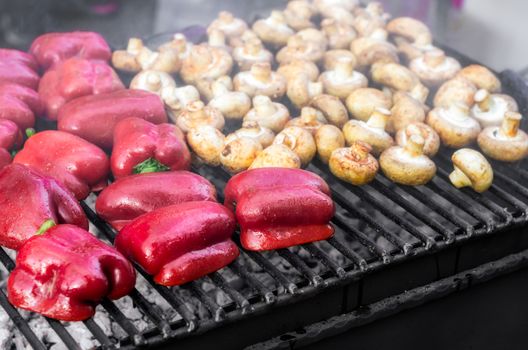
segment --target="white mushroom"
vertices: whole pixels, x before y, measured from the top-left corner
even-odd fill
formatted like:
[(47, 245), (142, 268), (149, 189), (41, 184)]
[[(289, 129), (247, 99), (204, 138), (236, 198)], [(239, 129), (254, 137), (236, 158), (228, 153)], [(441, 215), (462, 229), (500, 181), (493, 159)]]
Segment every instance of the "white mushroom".
[(420, 79), (426, 86), (434, 88), (439, 86), (444, 82), (452, 78), (460, 71), (461, 67), (458, 61), (451, 57), (447, 57), (443, 51), (438, 49), (426, 51), (423, 56), (417, 57), (410, 62), (409, 67)]
[(343, 126), (343, 131), (347, 144), (350, 145), (356, 141), (362, 141), (372, 146), (372, 152), (374, 155), (378, 155), (386, 149), (392, 146), (394, 142), (392, 138), (385, 130), (386, 125), (391, 115), (390, 111), (382, 108), (376, 108), (367, 122), (365, 122), (358, 120), (350, 120)]
[(346, 99), (354, 90), (368, 86), (368, 80), (364, 75), (354, 70), (354, 61), (346, 57), (342, 57), (335, 62), (334, 70), (324, 71), (319, 78), (319, 81), (323, 83), (324, 89), (326, 93), (333, 95), (342, 99)]
[(345, 146), (345, 141), (344, 136), (341, 130), (337, 127), (333, 125), (327, 124), (317, 129), (315, 136), (315, 140), (317, 148), (317, 152), (319, 157), (323, 163), (327, 164), (333, 151), (337, 149)]
[(283, 76), (271, 70), (270, 64), (266, 62), (256, 63), (252, 65), (250, 70), (238, 73), (233, 80), (235, 90), (244, 92), (251, 97), (258, 95), (266, 95), (273, 99), (279, 99), (285, 94), (287, 82)]
[(223, 76), (212, 83), (212, 92), (213, 96), (208, 105), (220, 111), (224, 117), (228, 119), (241, 120), (251, 108), (251, 100), (248, 95), (243, 92), (233, 91), (232, 92), (233, 86), (230, 76)]
[(176, 122), (177, 126), (185, 133), (202, 125), (208, 125), (219, 130), (223, 129), (225, 121), (220, 111), (210, 106), (205, 106), (202, 101), (195, 101), (186, 105), (186, 106), (177, 117)]
[(288, 109), (282, 104), (274, 102), (267, 96), (258, 95), (253, 98), (253, 108), (248, 112), (244, 118), (244, 122), (249, 121), (256, 121), (260, 126), (268, 128), (276, 133), (281, 131), (289, 120), (290, 118)]
[(500, 126), (502, 123), (504, 115), (506, 111), (517, 112), (518, 110), (517, 104), (514, 99), (507, 95), (499, 94), (490, 94), (487, 90), (481, 89), (476, 92), (474, 97), (475, 103), (471, 109), (471, 116), (477, 120), (483, 128), (490, 126)]
[(233, 65), (233, 60), (230, 54), (226, 50), (209, 46), (209, 45), (204, 44), (192, 46), (189, 56), (183, 61), (183, 62), (180, 74), (182, 78), (186, 83), (191, 84), (201, 80), (214, 80), (225, 75), (229, 75)]
[(161, 97), (167, 106), (171, 113), (169, 114), (174, 122), (176, 119), (180, 113), (189, 103), (201, 100), (198, 90), (192, 85), (186, 85), (188, 86), (178, 87), (170, 86), (161, 90)]
[(130, 84), (130, 88), (152, 92), (161, 96), (163, 90), (172, 87), (176, 87), (176, 84), (174, 80), (169, 74), (158, 71), (146, 70), (138, 73), (132, 80)]
[(208, 28), (208, 32), (214, 29), (222, 31), (226, 37), (230, 38), (239, 37), (248, 29), (248, 27), (245, 21), (241, 19), (234, 17), (233, 14), (227, 11), (221, 11), (216, 19), (212, 21)]
[(456, 148), (461, 148), (475, 141), (480, 131), (480, 126), (478, 122), (469, 116), (469, 108), (465, 105), (458, 103), (452, 105), (449, 107), (437, 107), (430, 111), (427, 117), (427, 124), (429, 125), (438, 133), (443, 144), (449, 147)]
[(297, 168), (301, 168), (301, 161), (298, 155), (294, 152), (287, 146), (283, 144), (273, 144), (261, 151), (251, 165), (249, 169), (271, 167)]
[(208, 165), (217, 166), (221, 164), (220, 156), (224, 148), (224, 135), (216, 128), (210, 125), (200, 125), (191, 129), (187, 134), (187, 142), (195, 154)]
[(455, 151), (451, 157), (454, 167), (454, 171), (448, 176), (451, 182), (456, 188), (470, 187), (475, 191), (481, 193), (487, 190), (492, 184), (494, 175), (491, 166), (485, 157), (477, 151), (466, 148)]
[(295, 126), (290, 126), (281, 131), (275, 138), (272, 144), (282, 144), (288, 147), (299, 156), (302, 165), (305, 166), (312, 160), (316, 153), (316, 146), (315, 141), (311, 133), (303, 128)]
[(237, 63), (241, 71), (249, 70), (253, 64), (258, 63), (266, 62), (271, 64), (273, 61), (273, 54), (264, 47), (259, 39), (253, 39), (233, 49), (233, 58)]
[(290, 37), (295, 33), (293, 29), (289, 27), (283, 13), (279, 11), (272, 11), (268, 18), (257, 20), (253, 25), (252, 29), (264, 43), (277, 47), (281, 47), (285, 45)]
[(225, 140), (225, 145), (220, 155), (220, 160), (223, 167), (231, 173), (237, 173), (245, 170), (249, 168), (258, 155), (262, 150), (261, 144), (257, 141), (251, 138), (245, 137), (235, 137), (227, 138)]
[(241, 128), (237, 130), (232, 134), (228, 135), (226, 139), (230, 138), (230, 135), (234, 135), (237, 137), (242, 137), (249, 138), (253, 139), (261, 144), (263, 149), (272, 144), (275, 137), (275, 135), (271, 129), (264, 127), (260, 125), (255, 121), (244, 121)]

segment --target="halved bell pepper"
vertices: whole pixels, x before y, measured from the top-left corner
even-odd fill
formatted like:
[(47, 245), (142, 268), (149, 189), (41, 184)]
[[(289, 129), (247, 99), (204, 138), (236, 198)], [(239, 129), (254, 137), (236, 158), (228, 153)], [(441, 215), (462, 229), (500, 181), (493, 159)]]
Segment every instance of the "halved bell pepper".
[(157, 209), (139, 217), (124, 227), (118, 234), (114, 243), (117, 249), (129, 258), (135, 261), (150, 274), (154, 276), (154, 282), (168, 286), (180, 285), (199, 278), (222, 268), (232, 262), (239, 255), (239, 251), (235, 243), (230, 239), (235, 227), (234, 215), (222, 205), (208, 201), (198, 202), (187, 202)]
[(36, 134), (27, 140), (22, 150), (15, 155), (14, 162), (30, 166), (48, 176), (55, 178), (74, 194), (77, 199), (81, 200), (87, 197), (91, 191), (98, 191), (106, 186), (109, 172), (109, 159), (103, 150), (83, 139), (74, 135), (64, 132), (52, 130), (47, 130)]
[(155, 172), (173, 170), (185, 170), (189, 169), (191, 160), (190, 152), (186, 144), (184, 134), (176, 125), (165, 123), (157, 125), (139, 118), (128, 118), (119, 122), (114, 129), (114, 143), (111, 158), (111, 168), (115, 178), (119, 178), (137, 173)]
[(79, 321), (87, 319), (95, 314), (95, 307), (103, 298), (118, 299), (130, 293), (134, 287), (136, 278), (135, 271), (129, 261), (114, 248), (100, 241), (84, 229), (71, 225), (57, 225), (38, 235), (31, 237), (19, 250), (16, 260), (16, 266), (8, 278), (8, 299), (14, 305), (58, 320), (69, 321)]
[(58, 119), (58, 129), (64, 131), (74, 134), (87, 140), (99, 146), (107, 149), (111, 149), (113, 144), (113, 136), (115, 127), (119, 121), (131, 117), (135, 117), (143, 119), (155, 124), (165, 123), (168, 121), (163, 102), (158, 95), (146, 91), (136, 90), (120, 90), (113, 92), (81, 97), (71, 101), (64, 105), (59, 112)]
[(242, 246), (246, 249), (257, 251), (278, 249), (320, 240), (328, 239), (335, 232), (329, 222), (334, 214), (335, 208), (331, 198), (328, 185), (317, 175), (301, 169), (269, 168), (260, 168), (246, 171), (235, 176), (230, 179), (225, 189), (225, 205), (236, 213), (236, 217), (240, 227), (240, 237)]
[(46, 108), (46, 117), (52, 120), (56, 120), (60, 108), (69, 101), (82, 96), (91, 95), (95, 95), (120, 90), (125, 88), (121, 81), (113, 69), (106, 62), (75, 58), (71, 58), (57, 64), (46, 72), (40, 80), (38, 92)]
[(43, 106), (37, 92), (25, 86), (13, 83), (0, 83), (0, 119), (8, 119), (16, 123), (22, 130), (33, 127), (35, 123), (35, 115), (41, 115), (43, 111)]
[(96, 211), (102, 218), (118, 230), (139, 216), (162, 207), (192, 201), (211, 201), (216, 202), (216, 191), (214, 186), (206, 179), (196, 174), (186, 171), (173, 171), (169, 172), (146, 173), (129, 176), (119, 179), (111, 184), (100, 193), (96, 202)]
[(0, 149), (0, 169), (1, 169), (8, 165), (12, 162), (12, 158), (10, 152), (5, 149), (1, 148)]
[(12, 49), (0, 49), (0, 83), (14, 83), (28, 87), (32, 89), (37, 89), (40, 77), (37, 72), (38, 66), (33, 56), (24, 52)]
[(88, 230), (88, 221), (80, 205), (72, 194), (56, 180), (24, 165), (18, 164), (12, 164), (3, 168), (0, 172), (0, 208), (2, 212), (0, 219), (0, 245), (6, 247), (17, 250), (29, 239), (52, 222), (56, 224), (63, 223), (75, 225)]
[(18, 127), (17, 124), (10, 120), (4, 119), (0, 119), (0, 148), (6, 149), (8, 151), (21, 146), (23, 142), (23, 137), (22, 133)]
[(86, 59), (108, 61), (111, 57), (111, 50), (104, 38), (99, 34), (94, 32), (90, 32), (74, 31), (76, 32), (52, 33), (44, 34), (36, 38), (31, 45), (29, 53), (33, 54), (40, 67), (45, 70), (60, 62), (72, 57), (77, 57)]

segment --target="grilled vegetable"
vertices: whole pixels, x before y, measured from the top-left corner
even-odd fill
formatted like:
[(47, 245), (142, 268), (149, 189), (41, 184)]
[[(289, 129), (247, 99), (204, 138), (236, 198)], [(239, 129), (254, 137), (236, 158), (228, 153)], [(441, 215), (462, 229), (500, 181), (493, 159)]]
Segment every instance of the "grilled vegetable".
[(491, 158), (508, 162), (514, 162), (522, 159), (528, 156), (528, 134), (522, 130), (519, 129), (522, 117), (519, 113), (513, 112), (506, 112), (501, 127), (493, 126), (485, 128), (479, 135), (477, 141), (482, 151)]
[(0, 83), (0, 119), (5, 119), (10, 120), (17, 124), (20, 129), (26, 129), (34, 126), (35, 122), (35, 116), (43, 114), (43, 107), (38, 93), (30, 88), (19, 84), (6, 82), (4, 83)]
[(331, 172), (337, 177), (354, 185), (363, 185), (372, 181), (377, 173), (379, 168), (378, 161), (370, 154), (372, 147), (368, 144), (361, 141), (355, 141), (348, 147), (335, 149), (331, 154), (329, 161), (329, 167)]
[(454, 167), (454, 171), (449, 176), (451, 183), (458, 188), (470, 186), (475, 191), (480, 193), (486, 191), (491, 186), (493, 179), (493, 171), (490, 164), (482, 154), (477, 151), (466, 148), (462, 148), (453, 153), (452, 160)]
[(4, 49), (0, 48), (0, 84), (7, 83), (18, 84), (33, 89), (37, 89), (40, 77), (37, 72), (38, 68), (38, 65), (33, 56), (24, 52), (12, 49)]

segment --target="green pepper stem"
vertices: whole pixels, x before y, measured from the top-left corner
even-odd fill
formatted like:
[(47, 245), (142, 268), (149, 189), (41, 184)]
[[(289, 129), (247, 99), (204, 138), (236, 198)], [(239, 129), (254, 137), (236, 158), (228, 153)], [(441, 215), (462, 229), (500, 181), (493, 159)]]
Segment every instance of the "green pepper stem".
[(27, 137), (28, 138), (29, 138), (36, 134), (36, 130), (33, 128), (27, 128), (25, 131), (25, 133)]
[(37, 229), (36, 235), (41, 235), (48, 231), (51, 228), (56, 225), (55, 221), (53, 219), (49, 219), (43, 222), (43, 223), (38, 230)]
[(139, 174), (157, 172), (161, 172), (168, 171), (171, 169), (165, 165), (161, 163), (157, 160), (153, 158), (148, 158), (148, 159), (136, 165), (133, 169), (133, 173), (135, 174)]

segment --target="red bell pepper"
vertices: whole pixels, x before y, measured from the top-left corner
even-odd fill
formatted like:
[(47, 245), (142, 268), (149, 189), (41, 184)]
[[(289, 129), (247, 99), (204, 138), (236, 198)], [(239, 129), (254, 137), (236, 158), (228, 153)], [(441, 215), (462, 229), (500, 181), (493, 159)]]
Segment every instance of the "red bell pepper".
[(335, 208), (331, 198), (328, 185), (318, 176), (307, 171), (296, 169), (272, 168), (261, 168), (246, 171), (235, 176), (230, 179), (225, 189), (225, 205), (235, 211), (241, 232), (241, 243), (245, 249), (258, 251), (278, 249), (320, 240), (326, 239), (333, 235), (334, 228), (328, 223), (334, 214)]
[(111, 184), (101, 192), (96, 201), (96, 211), (102, 218), (118, 230), (139, 216), (159, 208), (180, 203), (194, 201), (211, 201), (216, 202), (216, 191), (214, 186), (206, 179), (196, 174), (186, 171), (175, 171), (171, 172), (137, 174), (120, 179)]
[(124, 227), (118, 234), (115, 241), (116, 248), (126, 256), (139, 264), (150, 274), (154, 275), (154, 282), (167, 286), (180, 285), (199, 278), (222, 268), (232, 262), (239, 255), (239, 251), (235, 243), (230, 238), (235, 228), (235, 222), (233, 214), (222, 205), (208, 201), (187, 202), (157, 209), (139, 217)]
[(19, 249), (25, 241), (47, 226), (50, 221), (54, 223), (68, 223), (88, 230), (88, 221), (81, 207), (71, 192), (53, 178), (44, 175), (35, 170), (20, 164), (12, 164), (7, 166), (0, 171), (0, 207), (3, 213), (0, 217), (0, 245), (13, 249)]
[(128, 294), (134, 288), (136, 276), (135, 271), (129, 261), (114, 248), (100, 241), (84, 229), (71, 225), (57, 225), (49, 229), (44, 233), (30, 238), (19, 250), (16, 260), (16, 266), (8, 278), (8, 297), (10, 302), (17, 307), (40, 313), (45, 316), (64, 321), (82, 321), (94, 315), (96, 306), (103, 298), (118, 299)]
[(171, 170), (185, 170), (189, 169), (191, 160), (190, 152), (186, 144), (184, 135), (178, 127), (172, 124), (165, 123), (156, 125), (140, 118), (128, 118), (119, 122), (114, 129), (114, 143), (111, 158), (111, 167), (113, 175), (116, 179), (133, 174), (164, 171)]
[(107, 63), (100, 61), (94, 61), (77, 58), (70, 58), (56, 65), (45, 73), (40, 81), (39, 88), (39, 94), (46, 108), (46, 115), (48, 119), (56, 120), (58, 111), (63, 105), (69, 101), (82, 96), (91, 95), (95, 95), (120, 90), (125, 88), (121, 81), (113, 69)]
[(37, 89), (40, 77), (37, 72), (37, 64), (33, 56), (21, 51), (9, 49), (0, 49), (0, 83), (14, 83), (28, 87), (33, 89)]
[(77, 57), (87, 59), (108, 61), (111, 57), (111, 50), (104, 38), (100, 34), (92, 32), (87, 32), (75, 31), (77, 32), (53, 33), (47, 33), (36, 38), (31, 45), (30, 51), (35, 57), (40, 67), (45, 70), (60, 62), (72, 57)]
[(25, 86), (13, 83), (0, 83), (0, 119), (8, 119), (14, 122), (23, 130), (34, 126), (35, 122), (35, 115), (41, 115), (43, 111), (43, 106), (37, 92)]
[(64, 105), (59, 112), (58, 119), (58, 129), (64, 131), (77, 135), (99, 146), (108, 149), (112, 149), (114, 129), (118, 122), (129, 117), (135, 117), (143, 119), (155, 124), (165, 123), (168, 121), (163, 102), (158, 95), (146, 91), (138, 90), (120, 90), (114, 92), (77, 98)]
[(21, 146), (23, 142), (23, 136), (20, 130), (17, 125), (13, 121), (5, 119), (0, 119), (0, 147), (8, 151)]
[(11, 163), (12, 159), (10, 152), (5, 149), (1, 148), (0, 149), (0, 169), (4, 169), (3, 168)]
[(38, 170), (48, 176), (55, 178), (74, 194), (78, 201), (86, 198), (91, 191), (98, 191), (106, 186), (109, 169), (109, 160), (103, 150), (79, 137), (68, 133), (52, 130), (48, 130), (36, 134), (27, 140), (22, 150), (15, 155), (14, 162), (26, 165)]

